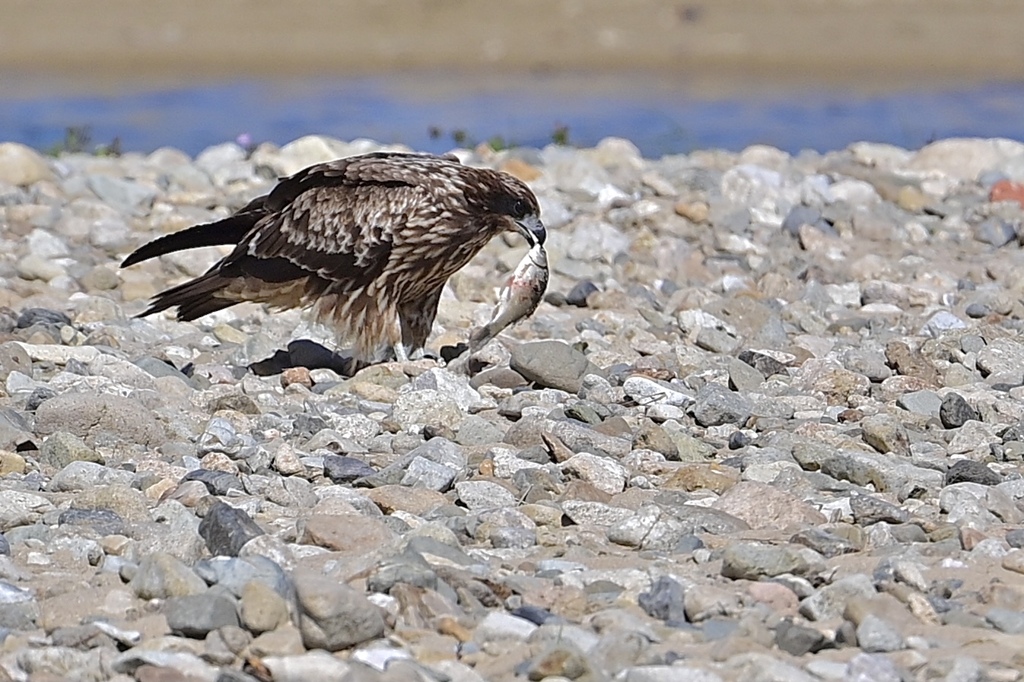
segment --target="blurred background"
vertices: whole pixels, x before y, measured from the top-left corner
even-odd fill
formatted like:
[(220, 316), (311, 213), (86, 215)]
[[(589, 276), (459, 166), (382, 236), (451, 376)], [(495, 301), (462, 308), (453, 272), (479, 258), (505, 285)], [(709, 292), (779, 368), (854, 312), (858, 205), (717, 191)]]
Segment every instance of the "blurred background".
[(763, 142), (790, 151), (839, 149), (858, 139), (887, 142), (912, 149), (949, 135), (1024, 138), (1024, 3), (1013, 0), (261, 0), (0, 0), (0, 137), (45, 150), (151, 150), (168, 144), (192, 153), (225, 140), (283, 143), (312, 132), (348, 140), (366, 137), (435, 152), (481, 143), (540, 146), (553, 141), (588, 146), (609, 135), (631, 138), (648, 157), (712, 147), (734, 150)]

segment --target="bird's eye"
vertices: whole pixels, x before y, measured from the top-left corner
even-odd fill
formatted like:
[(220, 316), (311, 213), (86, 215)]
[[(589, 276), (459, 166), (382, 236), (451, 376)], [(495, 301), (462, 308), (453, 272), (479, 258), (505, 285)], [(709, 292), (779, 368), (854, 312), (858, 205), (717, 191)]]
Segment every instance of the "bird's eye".
[(524, 200), (520, 199), (516, 199), (513, 204), (511, 213), (514, 217), (519, 218), (523, 217), (527, 214), (528, 210), (527, 204)]

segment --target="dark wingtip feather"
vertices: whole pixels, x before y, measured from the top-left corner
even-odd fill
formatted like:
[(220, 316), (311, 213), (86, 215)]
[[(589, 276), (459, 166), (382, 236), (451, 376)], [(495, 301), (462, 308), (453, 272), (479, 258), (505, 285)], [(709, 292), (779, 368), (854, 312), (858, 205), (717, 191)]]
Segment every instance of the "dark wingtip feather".
[(119, 266), (123, 268), (129, 267), (138, 263), (173, 252), (206, 246), (229, 245), (237, 244), (254, 225), (260, 217), (258, 212), (252, 211), (236, 214), (218, 222), (197, 225), (178, 232), (162, 236), (142, 246), (126, 257)]

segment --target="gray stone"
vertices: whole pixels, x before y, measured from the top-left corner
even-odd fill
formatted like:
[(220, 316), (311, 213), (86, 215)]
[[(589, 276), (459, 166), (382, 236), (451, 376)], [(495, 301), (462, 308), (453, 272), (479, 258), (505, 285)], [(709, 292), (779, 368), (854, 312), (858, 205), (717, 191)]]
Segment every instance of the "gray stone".
[(945, 477), (945, 486), (963, 482), (976, 483), (988, 486), (994, 486), (1000, 484), (1003, 480), (1001, 476), (993, 471), (984, 463), (971, 460), (961, 459), (956, 461), (947, 469)]
[(977, 368), (984, 376), (1007, 373), (1019, 373), (1024, 364), (1024, 344), (1015, 338), (998, 338), (993, 340), (981, 350), (977, 354), (976, 362)]
[(467, 377), (439, 368), (433, 368), (417, 376), (411, 383), (412, 390), (435, 390), (447, 397), (454, 399), (463, 413), (477, 412), (494, 406), (494, 402), (483, 399), (479, 393), (471, 386)]
[(345, 584), (328, 578), (301, 572), (294, 576), (300, 614), (299, 625), (304, 645), (309, 649), (320, 648), (329, 651), (339, 651), (381, 636), (385, 630), (385, 623), (380, 611), (359, 592)]
[(873, 383), (880, 383), (892, 375), (892, 370), (887, 366), (884, 354), (879, 351), (872, 351), (860, 348), (852, 348), (843, 357), (843, 364), (846, 369), (866, 377)]
[(656, 505), (644, 505), (637, 512), (609, 528), (607, 534), (609, 541), (625, 546), (657, 551), (675, 551), (683, 537), (693, 534), (692, 528), (671, 514), (663, 511)]
[(751, 407), (749, 401), (741, 395), (718, 384), (708, 383), (698, 392), (693, 409), (696, 422), (702, 426), (715, 426), (725, 424), (731, 424), (744, 425), (751, 413)]
[(460, 501), (471, 510), (481, 510), (512, 506), (516, 505), (516, 498), (508, 489), (501, 485), (491, 481), (478, 480), (460, 482), (455, 485), (455, 489)]
[(939, 416), (941, 407), (944, 403), (936, 392), (928, 390), (920, 390), (904, 394), (897, 399), (897, 405), (902, 408), (915, 414), (930, 417), (935, 417)]
[(207, 547), (214, 556), (237, 556), (244, 545), (254, 538), (265, 533), (243, 510), (235, 508), (223, 503), (218, 503), (209, 509), (198, 528), (199, 533), (205, 542)]
[(35, 523), (41, 519), (45, 513), (54, 510), (54, 505), (44, 497), (25, 492), (13, 490), (0, 490), (0, 532), (4, 532), (16, 527), (29, 525)]
[(408, 465), (400, 482), (401, 486), (418, 487), (443, 492), (449, 489), (459, 473), (455, 468), (434, 462), (424, 457), (416, 456)]
[(102, 457), (92, 449), (87, 446), (78, 436), (62, 431), (57, 431), (45, 439), (40, 449), (40, 458), (49, 465), (59, 469), (77, 461), (90, 462), (102, 465), (103, 461)]
[(950, 392), (943, 397), (939, 411), (939, 417), (944, 427), (949, 429), (962, 427), (967, 421), (980, 421), (980, 417), (978, 413), (974, 408), (970, 406), (964, 398), (955, 392)]
[(882, 653), (895, 651), (904, 648), (903, 637), (895, 627), (880, 617), (873, 614), (868, 614), (861, 621), (856, 629), (858, 646), (864, 651), (870, 653)]
[(746, 393), (758, 391), (765, 378), (757, 369), (750, 365), (737, 359), (731, 359), (728, 364), (729, 380), (729, 388), (734, 391), (741, 393)]
[(58, 492), (69, 492), (98, 486), (115, 485), (130, 486), (134, 479), (134, 474), (129, 471), (114, 469), (89, 461), (72, 461), (53, 476), (47, 490)]
[(456, 400), (436, 390), (429, 389), (414, 391), (408, 391), (400, 394), (394, 405), (393, 418), (404, 428), (430, 426), (454, 429), (462, 419), (464, 414)]
[(91, 395), (87, 394), (67, 393), (55, 397), (42, 403), (36, 411), (35, 431), (46, 436), (63, 430), (84, 439), (88, 443), (111, 441), (119, 443), (134, 443), (150, 447), (162, 445), (167, 439), (164, 429), (154, 418), (151, 412), (138, 402), (123, 397), (106, 394)]
[(147, 213), (157, 194), (155, 189), (130, 180), (119, 178), (104, 174), (89, 175), (87, 182), (90, 189), (102, 200), (116, 207), (119, 211), (141, 215)]
[(801, 656), (808, 653), (815, 653), (826, 647), (829, 643), (826, 637), (819, 631), (807, 626), (796, 624), (786, 619), (778, 625), (775, 632), (775, 644), (782, 650), (794, 656)]
[(373, 475), (375, 471), (370, 465), (363, 461), (354, 457), (335, 455), (323, 455), (324, 474), (334, 483), (350, 483), (362, 477)]
[(973, 227), (973, 236), (977, 240), (995, 247), (1000, 247), (1005, 245), (1017, 238), (1016, 227), (1011, 223), (998, 217), (989, 217)]
[(824, 560), (822, 556), (807, 547), (778, 546), (752, 542), (735, 542), (728, 545), (723, 552), (721, 574), (728, 578), (737, 579), (758, 580), (765, 577), (772, 577), (786, 573), (797, 575), (813, 575), (824, 568)]
[(800, 614), (812, 621), (823, 621), (843, 616), (847, 602), (856, 597), (871, 597), (877, 594), (872, 579), (864, 574), (857, 573), (840, 578), (830, 584), (823, 586), (812, 595), (803, 600), (800, 605)]
[(201, 578), (174, 556), (163, 553), (156, 553), (143, 557), (129, 585), (135, 595), (142, 599), (164, 599), (203, 594), (206, 590), (206, 584)]
[(904, 426), (888, 415), (881, 414), (867, 417), (860, 422), (863, 433), (863, 438), (866, 443), (882, 454), (891, 453), (904, 456), (909, 454), (909, 442), (907, 433)]
[(865, 526), (882, 521), (895, 524), (907, 523), (910, 519), (909, 513), (895, 505), (880, 498), (871, 495), (855, 494), (849, 498), (850, 506), (856, 523)]
[(685, 621), (684, 600), (685, 589), (680, 583), (668, 576), (660, 576), (652, 585), (649, 591), (641, 593), (638, 597), (638, 605), (650, 616), (660, 620), (681, 623)]
[(497, 444), (502, 442), (505, 434), (504, 430), (488, 419), (475, 415), (468, 415), (458, 426), (456, 442), (465, 446), (473, 446)]
[(543, 423), (548, 431), (575, 453), (585, 452), (608, 455), (617, 458), (625, 457), (632, 449), (631, 440), (614, 436), (609, 436), (586, 425), (575, 421), (554, 421), (548, 420)]
[(593, 373), (591, 364), (583, 354), (571, 346), (561, 341), (553, 340), (546, 340), (524, 343), (511, 348), (510, 367), (529, 381), (543, 387), (549, 387), (576, 394), (580, 389), (584, 375)]
[(203, 593), (186, 596), (169, 598), (164, 604), (163, 612), (172, 633), (187, 637), (198, 638), (206, 637), (211, 631), (228, 626), (238, 626), (239, 622), (235, 605), (232, 599), (219, 594)]
[(1012, 609), (1000, 607), (996, 607), (988, 610), (985, 614), (985, 620), (998, 630), (1010, 634), (1020, 634), (1024, 633), (1024, 612)]
[(903, 682), (904, 677), (889, 658), (879, 653), (859, 653), (852, 658), (846, 669), (846, 675), (843, 679), (844, 682)]

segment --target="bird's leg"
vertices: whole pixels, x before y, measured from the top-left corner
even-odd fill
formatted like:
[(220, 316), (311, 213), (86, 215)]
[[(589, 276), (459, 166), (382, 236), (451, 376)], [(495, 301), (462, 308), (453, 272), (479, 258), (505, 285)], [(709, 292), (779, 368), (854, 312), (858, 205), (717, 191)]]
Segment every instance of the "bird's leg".
[(392, 347), (392, 351), (397, 362), (406, 362), (410, 359), (403, 342), (397, 342)]
[(430, 292), (427, 296), (404, 303), (398, 307), (398, 313), (401, 330), (401, 343), (395, 346), (402, 346), (402, 353), (408, 358), (418, 359), (423, 356), (425, 343), (429, 335), (436, 315), (438, 305), (443, 285)]

